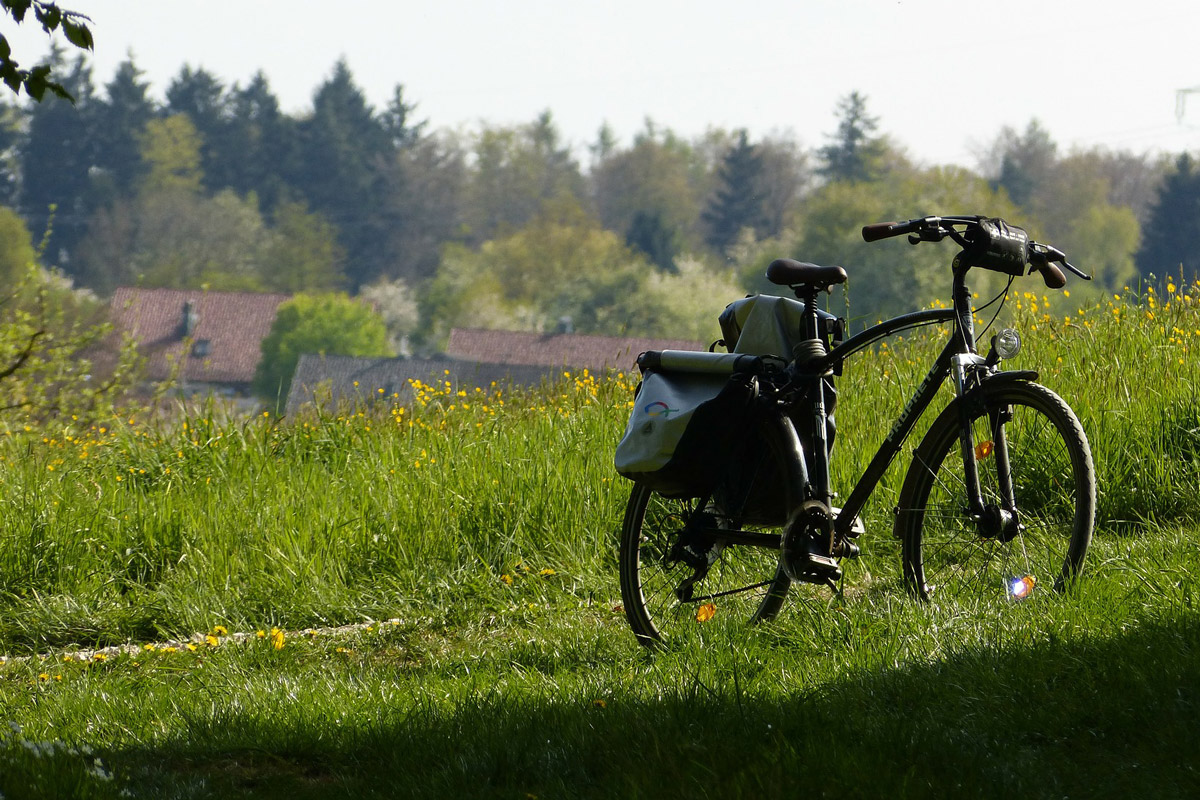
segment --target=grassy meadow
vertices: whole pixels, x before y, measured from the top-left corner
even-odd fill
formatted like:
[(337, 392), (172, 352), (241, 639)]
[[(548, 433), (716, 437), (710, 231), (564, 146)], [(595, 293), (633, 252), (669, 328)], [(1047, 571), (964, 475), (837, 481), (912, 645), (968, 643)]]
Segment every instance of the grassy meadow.
[[(865, 513), (864, 557), (848, 565), (842, 595), (795, 587), (778, 621), (754, 629), (719, 614), (693, 637), (654, 654), (638, 646), (624, 621), (616, 573), (616, 535), (629, 485), (612, 471), (611, 456), (628, 412), (636, 376), (572, 374), (538, 391), (454, 390), (432, 379), (407, 407), (383, 396), (370, 408), (238, 420), (205, 408), (168, 421), (132, 415), (103, 424), (0, 427), (0, 742), (0, 793), (5, 797), (721, 797), (801, 795), (840, 797), (1190, 797), (1200, 793), (1200, 584), (1194, 568), (1200, 520), (1200, 287), (1168, 284), (1091, 307), (1050, 310), (1041, 294), (1016, 294), (1006, 309), (1026, 345), (1009, 366), (1033, 370), (1076, 409), (1089, 435), (1100, 481), (1098, 527), (1081, 582), (1066, 596), (1043, 593), (1019, 604), (919, 603), (904, 594), (889, 520), (907, 461), (899, 459)], [(850, 361), (839, 387), (836, 483), (845, 494), (941, 346), (936, 334), (920, 332)]]

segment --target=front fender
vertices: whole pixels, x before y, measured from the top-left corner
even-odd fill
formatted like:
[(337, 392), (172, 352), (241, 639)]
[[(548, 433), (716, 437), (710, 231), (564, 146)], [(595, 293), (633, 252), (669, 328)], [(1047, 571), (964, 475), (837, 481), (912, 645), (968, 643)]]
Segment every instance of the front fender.
[(1032, 370), (1014, 370), (1012, 371), (1001, 371), (988, 374), (983, 377), (969, 390), (961, 397), (953, 401), (952, 405), (965, 406), (970, 409), (978, 408), (982, 401), (990, 392), (1007, 385), (1020, 382), (1035, 382), (1039, 376), (1039, 372)]

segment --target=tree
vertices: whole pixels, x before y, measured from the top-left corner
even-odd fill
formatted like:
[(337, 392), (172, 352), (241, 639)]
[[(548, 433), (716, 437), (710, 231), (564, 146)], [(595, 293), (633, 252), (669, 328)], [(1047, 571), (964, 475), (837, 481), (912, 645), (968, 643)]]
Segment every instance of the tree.
[(175, 190), (198, 195), (202, 189), (203, 174), (201, 168), (201, 138), (189, 117), (183, 114), (177, 114), (166, 118), (149, 121), (141, 138), (141, 156), (149, 167), (141, 189), (154, 192)]
[(1048, 241), (1068, 254), (1071, 261), (1093, 276), (1093, 282), (1071, 289), (1081, 297), (1119, 290), (1137, 275), (1134, 259), (1139, 244), (1140, 228), (1135, 214), (1130, 207), (1111, 203), (1113, 192), (1111, 180), (1105, 172), (1096, 168), (1095, 159), (1086, 155), (1072, 154), (1048, 166), (1039, 179), (1036, 190), (1022, 209), (1028, 217), (1020, 222), (1040, 241)]
[(581, 203), (585, 195), (583, 178), (568, 148), (563, 145), (550, 112), (546, 111), (531, 123), (514, 128), (485, 127), (475, 138), (472, 149), (475, 163), (466, 188), (464, 213), (473, 243), (479, 243), (504, 232), (520, 228), (536, 216), (547, 202), (571, 200)]
[(20, 211), (30, 228), (40, 236), (49, 230), (50, 236), (44, 255), (70, 274), (76, 274), (69, 255), (84, 232), (94, 205), (92, 169), (96, 164), (99, 143), (96, 135), (95, 100), (90, 67), (80, 55), (67, 68), (62, 49), (52, 48), (51, 63), (57, 74), (65, 73), (63, 83), (75, 99), (74, 106), (57, 98), (51, 98), (28, 109), (25, 133), (19, 146), (20, 182), (18, 193)]
[(1190, 278), (1200, 273), (1200, 167), (1189, 154), (1184, 153), (1177, 158), (1174, 171), (1167, 176), (1159, 192), (1144, 231), (1143, 242), (1136, 259), (1138, 267), (1144, 276), (1152, 274), (1160, 277), (1181, 270)]
[(708, 229), (705, 241), (722, 254), (737, 238), (742, 230), (747, 228), (757, 233), (765, 233), (766, 223), (764, 207), (762, 155), (748, 140), (747, 133), (744, 129), (738, 132), (736, 141), (726, 154), (719, 169), (719, 186), (702, 215)]
[(285, 193), (288, 165), (294, 161), (299, 144), (298, 126), (294, 120), (283, 114), (265, 76), (259, 71), (246, 87), (235, 86), (227, 97), (229, 117), (221, 147), (213, 149), (216, 162), (209, 167), (208, 185), (230, 187), (242, 196), (255, 193), (265, 213), (272, 212)]
[[(940, 167), (922, 171), (892, 170), (886, 178), (868, 183), (836, 182), (823, 186), (806, 199), (800, 225), (803, 235), (793, 256), (803, 260), (829, 264), (845, 264), (849, 278), (847, 284), (852, 324), (868, 324), (948, 297), (951, 277), (949, 263), (956, 250), (951, 242), (910, 247), (903, 238), (867, 244), (861, 239), (861, 226), (867, 222), (911, 218), (947, 209), (978, 210), (1015, 221), (1017, 209), (983, 179), (957, 167)], [(972, 271), (972, 288), (985, 298), (1000, 288), (1001, 275), (982, 270)], [(766, 263), (759, 263), (746, 270), (747, 288), (779, 292), (779, 288), (760, 282)]]
[(90, 292), (76, 291), (61, 275), (39, 267), (29, 231), (13, 211), (0, 207), (0, 277), (5, 288), (0, 296), (0, 414), (39, 421), (53, 417), (89, 420), (111, 411), (135, 377), (135, 352), (130, 348), (97, 348), (98, 344), (110, 334), (112, 328), (104, 321), (105, 309)]
[(115, 196), (128, 196), (134, 194), (148, 166), (142, 157), (142, 136), (148, 122), (157, 116), (157, 109), (148, 96), (148, 84), (130, 56), (119, 65), (113, 77), (105, 87), (105, 99), (97, 103), (94, 114), (93, 129), (96, 140), (95, 165), (101, 169)]
[(662, 270), (669, 272), (676, 272), (676, 263), (675, 258), (680, 249), (680, 238), (677, 232), (666, 224), (662, 212), (657, 211), (637, 211), (625, 236), (625, 240), (628, 245), (641, 253)]
[(275, 210), (275, 226), (269, 233), (269, 243), (265, 249), (259, 271), (264, 288), (274, 291), (289, 292), (333, 290), (339, 288), (345, 281), (343, 271), (345, 252), (337, 242), (337, 229), (321, 215), (309, 211), (303, 203), (284, 202)]
[(193, 125), (201, 141), (202, 172), (205, 176), (205, 184), (210, 192), (231, 186), (233, 177), (226, 154), (230, 147), (230, 113), (233, 103), (226, 98), (224, 86), (215, 76), (205, 70), (184, 66), (172, 80), (166, 91), (166, 105), (164, 112), (169, 115), (186, 115)]
[(211, 198), (177, 188), (142, 192), (134, 198), (119, 200), (97, 211), (90, 224), (86, 241), (81, 244), (81, 272), (98, 291), (109, 292), (118, 286), (136, 284), (151, 288), (206, 288), (235, 291), (260, 291), (265, 288), (262, 270), (270, 236), (255, 203), (226, 189)]
[(697, 155), (692, 147), (669, 132), (661, 135), (648, 120), (646, 130), (639, 134), (629, 148), (618, 150), (611, 143), (606, 156), (594, 166), (591, 175), (592, 197), (601, 222), (607, 229), (623, 233), (627, 242), (643, 252), (661, 267), (670, 269), (677, 254), (691, 246), (700, 246), (699, 219), (703, 189), (692, 179)]
[(430, 280), (436, 272), (444, 244), (466, 240), (463, 205), (467, 176), (466, 155), (451, 136), (421, 136), (412, 144), (399, 150), (392, 161), (380, 171), (384, 184), (380, 218), (391, 221), (386, 230), (388, 259), (380, 276), (386, 280), (402, 280), (415, 285)]
[(993, 148), (1000, 161), (995, 185), (1004, 189), (1017, 205), (1027, 206), (1057, 161), (1056, 145), (1045, 130), (1035, 118), (1029, 122), (1023, 134), (1019, 134), (1011, 128), (1004, 127)]
[(882, 159), (887, 150), (885, 140), (874, 135), (878, 125), (878, 119), (868, 115), (866, 108), (866, 97), (855, 91), (838, 102), (837, 110), (839, 119), (836, 133), (830, 137), (831, 143), (820, 149), (819, 156), (823, 163), (817, 172), (830, 181), (863, 182), (879, 177), (883, 170)]
[(378, 116), (354, 81), (345, 60), (336, 63), (332, 76), (315, 91), (312, 115), (300, 123), (297, 159), (290, 167), (289, 182), (300, 191), (312, 209), (322, 214), (337, 226), (341, 243), (347, 254), (347, 276), (355, 287), (384, 273), (388, 259), (387, 244), (387, 224), (379, 219), (382, 197), (383, 180), (380, 172), (393, 158), (396, 132)]
[(391, 355), (387, 342), (387, 330), (381, 318), (368, 306), (339, 293), (301, 294), (280, 305), (269, 333), (262, 343), (262, 355), (253, 383), (254, 391), (261, 397), (281, 407), (286, 399), (299, 357), (306, 352), (325, 355), (384, 356)]
[[(80, 49), (89, 51), (94, 48), (94, 40), (88, 25), (91, 19), (79, 13), (61, 8), (56, 3), (39, 0), (0, 0), (0, 8), (18, 24), (23, 22), (29, 10), (33, 10), (37, 22), (48, 35), (60, 29), (71, 44)], [(51, 78), (53, 64), (45, 64), (29, 69), (21, 68), (19, 62), (13, 57), (11, 47), (6, 37), (0, 34), (0, 78), (15, 94), (23, 90), (35, 100), (40, 102), (47, 91), (65, 100), (74, 100), (68, 88)]]
[(23, 278), (30, 265), (37, 260), (30, 233), (21, 219), (12, 209), (0, 206), (0, 285), (8, 287), (16, 284)]

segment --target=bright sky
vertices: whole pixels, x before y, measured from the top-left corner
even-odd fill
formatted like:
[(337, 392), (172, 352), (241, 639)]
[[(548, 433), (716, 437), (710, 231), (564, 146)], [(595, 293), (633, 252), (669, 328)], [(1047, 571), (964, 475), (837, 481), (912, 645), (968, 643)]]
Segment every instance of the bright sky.
[[(130, 52), (158, 98), (185, 63), (242, 84), (261, 68), (288, 113), (306, 110), (314, 90), (343, 55), (372, 104), (383, 108), (398, 82), (433, 128), (528, 122), (547, 108), (581, 156), (605, 120), (626, 144), (648, 118), (689, 138), (711, 126), (748, 129), (752, 137), (788, 131), (807, 147), (821, 146), (835, 127), (834, 105), (853, 89), (864, 93), (881, 127), (921, 162), (975, 164), (975, 155), (1006, 125), (1021, 129), (1036, 116), (1064, 150), (1072, 146), (1177, 152), (1200, 145), (1200, 92), (1189, 97), (1183, 125), (1176, 120), (1176, 90), (1200, 86), (1200, 4), (1194, 0), (1000, 0), (996, 2), (915, 0), (545, 0), (363, 0), (338, 4), (308, 0), (59, 0), (60, 5), (90, 15), (96, 40), (93, 80), (101, 87)], [(3, 26), (21, 63), (30, 64), (47, 49), (46, 36), (24, 31), (13, 37), (12, 23)]]

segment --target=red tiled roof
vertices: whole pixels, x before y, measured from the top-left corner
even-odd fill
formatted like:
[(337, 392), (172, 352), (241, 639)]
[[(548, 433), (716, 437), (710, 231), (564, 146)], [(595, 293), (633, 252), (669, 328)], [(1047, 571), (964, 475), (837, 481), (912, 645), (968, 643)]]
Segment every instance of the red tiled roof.
[(519, 364), (599, 370), (609, 367), (621, 369), (633, 369), (638, 354), (647, 350), (705, 350), (707, 345), (700, 342), (681, 340), (615, 337), (575, 334), (552, 334), (456, 328), (451, 331), (445, 354), (453, 358), (503, 364)]
[[(291, 297), (286, 294), (262, 294), (192, 290), (122, 288), (117, 289), (111, 302), (112, 317), (117, 330), (130, 332), (138, 342), (141, 353), (148, 358), (147, 377), (153, 380), (166, 378), (179, 358), (187, 358), (181, 377), (188, 381), (247, 384), (251, 382), (261, 355), (260, 346), (275, 318), (278, 306)], [(195, 324), (190, 336), (193, 346), (191, 354), (183, 352), (185, 304), (189, 302), (195, 315)]]

